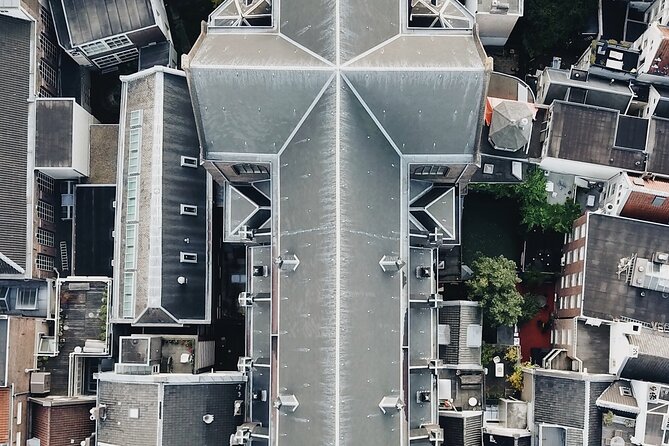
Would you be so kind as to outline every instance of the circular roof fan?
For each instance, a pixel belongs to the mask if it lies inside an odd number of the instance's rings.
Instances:
[[[625,446],[625,441],[622,437],[618,436],[614,436],[611,440],[610,446]]]

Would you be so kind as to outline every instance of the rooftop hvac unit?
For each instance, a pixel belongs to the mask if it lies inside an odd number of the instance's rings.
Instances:
[[[663,264],[669,264],[669,253],[663,252],[659,252],[659,251],[653,253],[651,259],[652,263]]]
[[[50,392],[50,372],[32,372],[30,379],[30,392],[33,394],[44,394]]]

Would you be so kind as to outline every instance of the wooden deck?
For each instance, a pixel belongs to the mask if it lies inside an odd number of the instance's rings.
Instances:
[[[69,356],[77,346],[83,349],[86,339],[102,340],[106,332],[106,324],[100,319],[100,309],[107,297],[107,282],[67,282],[62,284],[60,296],[61,318],[60,352],[57,357],[49,358],[46,365],[47,370],[51,372],[51,395],[67,395],[68,389],[69,363]]]

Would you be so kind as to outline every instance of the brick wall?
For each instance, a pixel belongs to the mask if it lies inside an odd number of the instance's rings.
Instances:
[[[10,392],[9,388],[0,388],[0,443],[8,443],[9,439],[9,429],[10,407]]]
[[[586,225],[586,216],[582,216],[574,222],[573,228],[563,249],[563,255],[565,262],[562,272],[562,277],[560,281],[557,285],[557,301],[555,307],[556,314],[558,318],[569,318],[580,316],[582,304],[582,283],[584,275],[585,263]],[[581,284],[578,284],[579,280],[579,273]]]
[[[38,438],[40,439],[40,445],[49,446],[50,436],[49,428],[50,424],[50,411],[48,407],[45,407],[39,404],[31,403],[32,419],[32,432],[31,437]]]
[[[82,404],[78,405],[74,405],[55,407],[51,407],[50,422],[50,442],[44,446],[68,446],[72,444],[78,445],[95,431],[95,421],[91,421],[89,410],[95,405],[91,404]]]
[[[669,199],[665,199],[661,206],[653,206],[654,194],[650,193],[639,192],[633,191],[629,196],[620,214],[626,217],[665,224],[669,223]]]
[[[41,446],[68,446],[73,444],[78,445],[95,431],[95,422],[90,420],[90,415],[89,410],[94,406],[92,402],[83,404],[46,407],[36,404],[32,404],[32,436],[40,439]]]

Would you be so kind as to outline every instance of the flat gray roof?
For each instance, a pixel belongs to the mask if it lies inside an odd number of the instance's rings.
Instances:
[[[669,322],[669,299],[664,299],[659,292],[633,287],[627,284],[624,274],[618,279],[617,268],[620,259],[636,254],[640,257],[649,258],[653,252],[666,250],[669,239],[669,226],[624,218],[590,213],[588,219],[585,273],[583,281],[583,315],[610,320],[623,316],[645,322],[654,322],[665,323]]]

